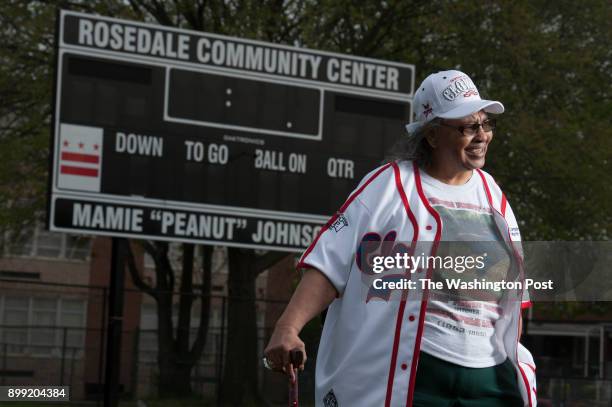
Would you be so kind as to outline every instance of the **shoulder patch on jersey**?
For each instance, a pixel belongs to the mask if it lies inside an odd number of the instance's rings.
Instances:
[[[335,395],[332,388],[325,396],[323,400],[324,406],[327,407],[338,407],[338,403]]]
[[[510,227],[509,230],[509,232],[512,238],[520,238],[520,232],[518,227]]]
[[[330,229],[334,230],[334,232],[338,232],[345,227],[348,227],[348,221],[346,218],[343,213],[338,213],[338,216],[336,220],[330,227]]]

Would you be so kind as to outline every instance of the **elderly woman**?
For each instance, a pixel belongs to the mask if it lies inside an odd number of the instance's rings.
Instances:
[[[518,347],[521,305],[527,306],[522,289],[508,289],[496,301],[463,301],[450,292],[436,292],[418,283],[401,290],[379,289],[382,281],[436,279],[432,265],[404,270],[403,274],[373,274],[369,263],[373,256],[405,251],[413,255],[423,254],[433,256],[448,242],[491,242],[505,248],[495,255],[497,270],[503,270],[501,278],[520,279],[522,274],[505,275],[511,264],[522,264],[518,225],[506,198],[491,176],[482,170],[495,127],[495,118],[489,115],[503,113],[504,107],[500,102],[481,99],[476,86],[466,74],[452,70],[430,74],[415,92],[414,105],[417,120],[407,126],[409,136],[396,146],[394,160],[376,169],[367,175],[303,255],[297,267],[307,269],[288,306],[278,321],[265,353],[267,366],[294,376],[288,350],[305,347],[298,335],[303,325],[329,306],[317,357],[315,398],[317,406],[535,406],[534,385],[529,383],[531,375],[519,364]]]

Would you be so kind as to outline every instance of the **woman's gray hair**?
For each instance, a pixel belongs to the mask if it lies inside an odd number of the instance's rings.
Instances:
[[[384,163],[403,160],[409,160],[414,162],[420,167],[426,167],[431,161],[432,151],[430,146],[425,137],[428,132],[439,124],[440,119],[436,118],[429,122],[414,133],[407,136],[403,136],[398,140],[387,154],[384,160]]]

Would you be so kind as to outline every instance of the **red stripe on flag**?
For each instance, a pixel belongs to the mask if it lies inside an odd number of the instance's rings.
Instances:
[[[62,160],[82,162],[89,163],[99,163],[99,156],[95,155],[88,154],[74,153],[66,152],[62,152],[61,157]]]
[[[77,175],[81,176],[98,177],[98,169],[87,168],[70,166],[66,166],[62,165],[60,171],[61,174]]]

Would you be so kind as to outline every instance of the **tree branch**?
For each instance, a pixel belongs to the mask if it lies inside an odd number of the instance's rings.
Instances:
[[[153,0],[151,5],[141,0],[130,0],[130,4],[135,11],[140,14],[144,14],[143,11],[144,10],[159,22],[160,24],[168,26],[174,26],[174,22],[173,22],[163,4]]]
[[[160,258],[157,248],[149,241],[144,240],[139,242],[144,249],[146,253],[148,253],[152,258],[154,262],[155,266],[156,282],[155,287],[152,287],[152,289],[159,289],[164,286],[164,281],[161,280],[161,274],[159,270],[162,268],[162,264]]]
[[[156,271],[158,272],[158,277],[161,281],[165,290],[171,292],[174,290],[175,280],[174,271],[171,264],[169,257],[169,244],[166,242],[157,242],[156,246],[159,259],[160,263],[160,267],[156,267]]]
[[[203,276],[200,297],[201,304],[200,309],[200,322],[196,338],[192,347],[190,354],[192,360],[198,360],[203,352],[206,343],[208,331],[210,314],[212,267],[212,257],[213,247],[209,246],[203,246],[202,254],[203,258],[202,265]]]
[[[283,252],[274,251],[270,251],[265,254],[257,257],[253,265],[253,269],[255,273],[259,274],[272,266],[276,264],[286,257],[291,255],[289,253]]]
[[[127,262],[128,268],[133,284],[142,291],[148,294],[152,297],[156,299],[157,295],[153,288],[146,283],[142,278],[136,265],[134,256],[131,245],[128,239],[126,253],[127,251]]]
[[[191,312],[193,301],[193,271],[194,249],[194,245],[185,243],[182,245],[183,251],[182,272],[181,276],[179,302],[179,311],[177,329],[177,346],[180,354],[189,352],[189,345],[191,322]]]

